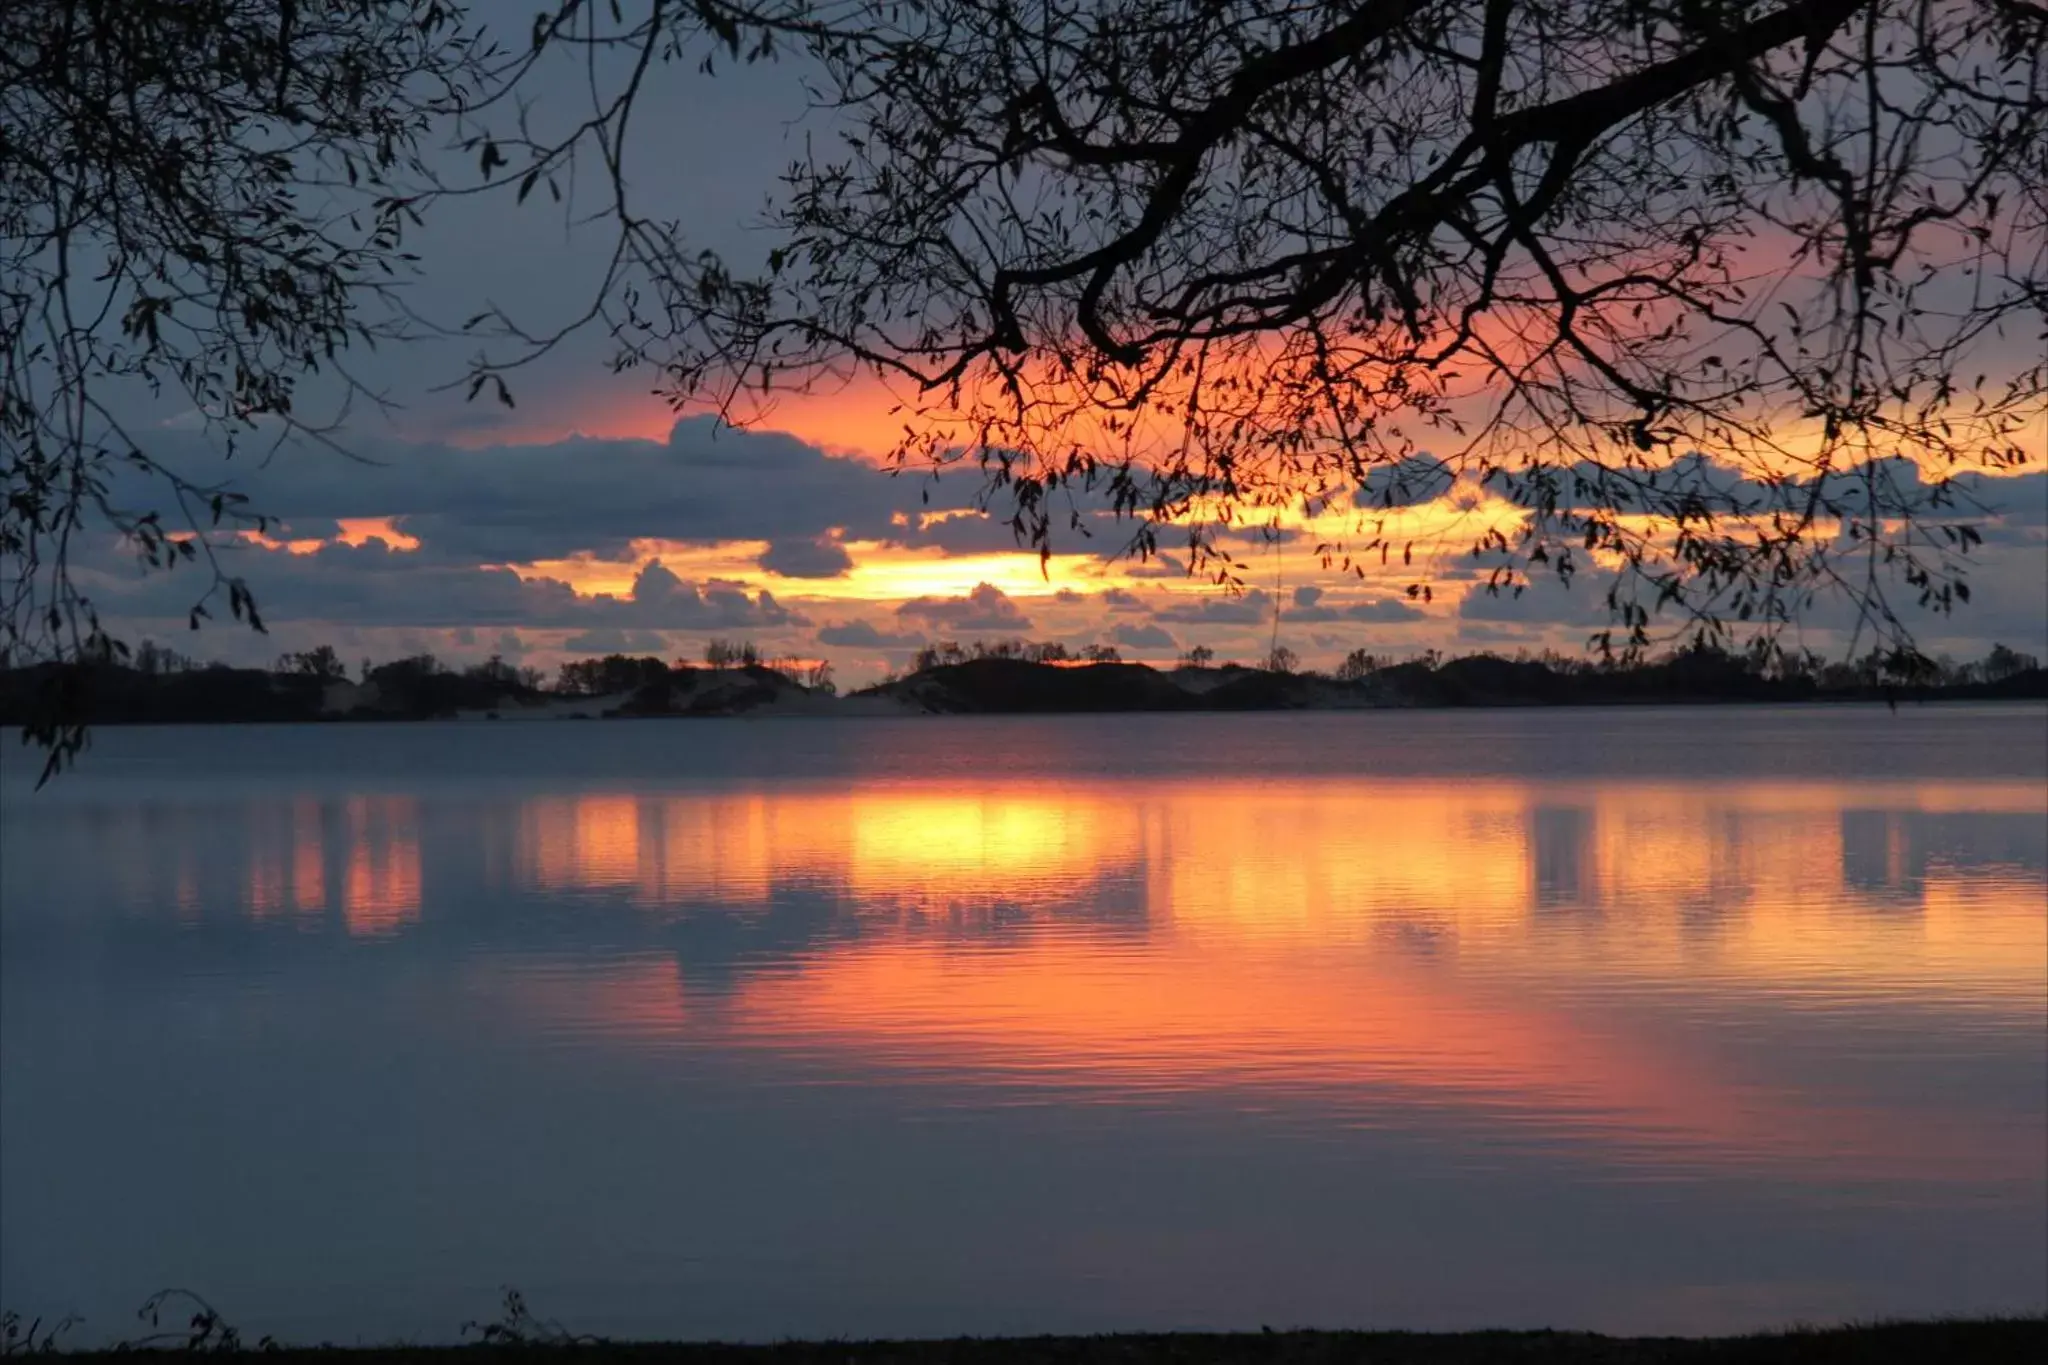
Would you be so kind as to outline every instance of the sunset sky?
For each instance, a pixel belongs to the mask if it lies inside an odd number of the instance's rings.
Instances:
[[[1265,654],[1279,609],[1280,640],[1311,666],[1327,666],[1358,646],[1389,654],[1553,646],[1573,650],[1606,621],[1597,581],[1507,601],[1477,591],[1486,571],[1465,553],[1476,535],[1516,510],[1470,486],[1391,516],[1389,534],[1415,540],[1434,600],[1412,603],[1402,593],[1419,571],[1396,564],[1358,576],[1316,562],[1315,541],[1360,531],[1355,508],[1290,528],[1279,547],[1240,537],[1253,590],[1236,597],[1188,573],[1174,556],[1142,565],[1121,555],[1131,527],[1094,516],[1092,538],[1065,532],[1044,569],[1001,522],[974,511],[977,475],[891,476],[879,461],[903,422],[895,396],[871,382],[779,401],[743,431],[667,408],[645,371],[609,374],[602,330],[590,331],[515,376],[516,408],[444,389],[462,375],[466,344],[422,344],[352,357],[355,374],[394,403],[385,413],[358,402],[342,433],[347,454],[305,446],[225,469],[255,508],[282,520],[273,538],[228,546],[223,566],[249,580],[271,629],[265,638],[226,624],[189,635],[185,612],[204,583],[191,572],[146,577],[114,546],[88,556],[85,582],[104,614],[133,637],[150,636],[199,657],[256,662],[325,641],[351,661],[427,650],[459,664],[494,654],[549,669],[567,657],[617,651],[694,659],[712,635],[753,639],[767,654],[831,659],[843,681],[868,682],[929,640],[1003,636],[1115,645],[1126,658],[1165,663],[1198,643],[1245,662]],[[794,64],[704,75],[676,66],[646,92],[635,192],[743,266],[766,250],[756,224],[778,169],[821,124],[806,112]],[[428,266],[410,301],[418,313],[453,321],[495,303],[536,324],[565,318],[586,301],[602,263],[601,236],[533,200],[516,211],[499,199],[446,205],[415,245]],[[1964,615],[1919,624],[1929,651],[1974,657],[1995,641],[2048,650],[2048,474],[2034,472],[1975,489],[1995,506]],[[212,442],[175,411],[152,415],[173,465],[208,481],[223,473]],[[1805,642],[1839,655],[1846,613],[1821,607]]]

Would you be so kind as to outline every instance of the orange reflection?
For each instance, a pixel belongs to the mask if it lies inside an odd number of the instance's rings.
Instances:
[[[798,976],[765,975],[744,990],[732,1013],[746,1034],[806,1049],[837,1046],[885,1069],[956,1071],[1100,1086],[1126,1098],[1223,1089],[1338,1096],[1367,1123],[1371,1113],[1423,1106],[1460,1110],[1482,1125],[1542,1129],[1662,1162],[1689,1154],[1722,1165],[1773,1165],[1823,1156],[1841,1169],[1897,1176],[1900,1166],[1935,1160],[1970,1162],[1978,1175],[2014,1177],[2039,1168],[2035,1143],[1971,1133],[1966,1122],[1923,1113],[1889,1115],[1775,1091],[1667,1038],[1641,1037],[1570,1009],[1525,1003],[1400,961],[1331,959],[1245,964],[1214,953],[1169,950],[1135,980],[1125,953],[1062,942],[1037,952],[978,957],[969,965],[935,944],[863,949],[822,960]]]
[[[312,800],[302,799],[295,804],[293,824],[294,830],[292,853],[292,899],[295,907],[301,914],[323,911],[326,907],[325,847],[321,829],[319,808]]]
[[[421,901],[420,857],[414,800],[406,797],[356,797],[348,802],[349,851],[343,887],[343,919],[350,936],[377,936],[395,933],[419,918]]]
[[[1745,1028],[1838,1012],[1850,1019],[1910,1011],[2023,1033],[2048,1027],[2048,916],[2042,912],[2048,796],[2037,783],[1560,783],[1231,779],[1063,782],[993,779],[750,791],[573,794],[509,806],[477,845],[489,878],[554,895],[590,892],[694,925],[626,962],[516,977],[516,1013],[614,1039],[704,1039],[830,1063],[839,1073],[938,1076],[1038,1091],[1054,1085],[1115,1102],[1197,1093],[1245,1095],[1258,1107],[1306,1096],[1335,1123],[1384,1124],[1421,1111],[1494,1130],[1564,1135],[1626,1160],[1779,1168],[1809,1162],[1880,1179],[2026,1179],[2038,1174],[2038,1132],[1773,1076],[1767,1062],[1719,1047],[1699,1019],[1742,1019]],[[357,797],[339,811],[342,918],[351,936],[398,933],[421,916],[420,811],[411,797]],[[325,901],[322,809],[303,801],[282,821],[256,816],[246,904],[265,915],[288,900],[303,911]],[[733,951],[734,934],[756,930],[764,949]]]
[[[1982,884],[1965,865],[1938,860],[1908,877],[1902,822],[1913,816],[2048,815],[2048,798],[2027,783],[1889,788],[1816,784],[1533,786],[1507,782],[1209,782],[1188,784],[1002,782],[690,796],[591,795],[537,800],[521,807],[517,857],[527,879],[545,889],[616,887],[650,908],[677,901],[759,906],[777,883],[830,884],[857,903],[930,909],[967,901],[1041,907],[1086,906],[1106,876],[1140,879],[1146,925],[1217,949],[1269,944],[1318,951],[1376,941],[1390,928],[1454,933],[1461,948],[1539,963],[1575,955],[1559,925],[1579,924],[1615,969],[1683,981],[1708,954],[1719,967],[1754,978],[1869,976],[1889,992],[1904,983],[1938,995],[1958,986],[1959,957],[1930,956],[1934,923],[1945,914],[1978,914],[1998,931],[1958,937],[1953,952],[1970,954],[1969,996],[1994,979],[2017,999],[2033,999],[2048,978],[2048,923],[2020,885]],[[1910,892],[1916,915],[1871,917]],[[1870,888],[1871,836],[1885,896]],[[1854,823],[1871,807],[1879,811],[1874,837]]]
[[[667,960],[531,986],[527,1007],[617,1035],[655,1038],[722,1029],[732,1044],[857,1058],[856,1068],[959,1075],[1021,1086],[1086,1085],[1123,1098],[1200,1091],[1310,1092],[1390,1114],[1419,1103],[1670,1159],[1676,1153],[1722,1165],[1822,1161],[1873,1176],[1939,1178],[1943,1168],[2016,1179],[2038,1169],[2037,1142],[2010,1129],[1770,1084],[1691,1038],[1687,1011],[1869,1008],[1911,1002],[2038,1029],[2048,1018],[2048,916],[2042,915],[2039,849],[2021,866],[1953,846],[1974,828],[2040,828],[2048,800],[2036,785],[1675,785],[1382,782],[993,782],[741,795],[597,796],[533,803],[520,816],[528,868],[544,888],[611,887],[653,911],[775,915],[778,888],[823,888],[859,928],[720,987],[706,1009],[693,1008],[689,939]],[[1646,1028],[1629,1001],[1673,1006]]]

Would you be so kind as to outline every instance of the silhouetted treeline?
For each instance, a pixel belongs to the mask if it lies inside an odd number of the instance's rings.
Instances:
[[[936,712],[1205,711],[1403,707],[2032,698],[2048,697],[2048,676],[2037,658],[2000,645],[1972,663],[1873,653],[1853,662],[1829,662],[1811,654],[1763,658],[1699,646],[1629,666],[1556,653],[1443,657],[1434,651],[1402,662],[1356,649],[1330,672],[1300,671],[1284,647],[1251,668],[1194,648],[1171,671],[1119,661],[1114,650],[1010,640],[963,645],[943,641],[917,651],[913,673],[891,677],[857,695],[896,699],[905,709]],[[0,667],[0,724],[22,725],[44,708],[61,706],[92,724],[270,722],[345,719],[420,719],[530,711],[549,703],[589,702],[589,715],[726,715],[755,709],[795,694],[821,700],[835,694],[830,663],[818,659],[768,661],[751,643],[716,640],[706,647],[706,665],[619,654],[563,663],[554,678],[496,657],[457,669],[426,653],[349,669],[330,646],[281,656],[269,670],[199,663],[147,642],[130,657],[106,657],[73,666]]]
[[[977,640],[965,645],[952,641],[941,641],[928,644],[917,650],[912,659],[911,672],[918,672],[979,659],[1005,659],[1041,663],[1120,663],[1120,652],[1112,645],[1094,644],[1073,647],[1057,642],[1035,642],[1020,638],[997,640]]]
[[[130,654],[109,653],[74,664],[0,668],[0,724],[20,725],[55,708],[93,724],[259,722],[347,719],[423,719],[506,713],[555,701],[591,701],[594,713],[630,715],[720,713],[749,709],[792,689],[827,696],[834,694],[831,665],[823,660],[768,660],[752,643],[713,639],[705,649],[706,672],[686,662],[616,654],[564,663],[551,681],[539,669],[517,666],[496,655],[478,664],[455,668],[427,653],[376,663],[364,658],[353,673],[331,645],[282,655],[267,669],[201,663],[147,640]]]
[[[459,670],[446,667],[429,654],[367,666],[355,681],[339,668],[280,666],[269,670],[150,657],[139,649],[135,661],[99,660],[60,668],[49,664],[0,671],[0,724],[26,724],[39,709],[59,707],[91,724],[253,722],[297,721],[339,717],[426,718],[540,701],[542,693],[516,670],[496,660]]]
[[[1701,645],[1629,665],[1549,652],[1508,657],[1484,653],[1445,660],[1436,650],[1403,662],[1355,650],[1330,672],[1298,671],[1292,651],[1278,647],[1256,667],[1213,662],[1213,652],[1202,646],[1188,652],[1171,672],[1114,661],[1073,666],[1064,655],[1042,659],[1027,649],[927,649],[912,674],[887,680],[867,693],[896,697],[915,709],[945,712],[1054,712],[1160,710],[1253,710],[1409,707],[2032,698],[2048,697],[2048,675],[2035,657],[1998,645],[1984,659],[1966,665],[1914,655],[1871,654],[1850,663],[1830,663],[1816,655],[1750,656]]]

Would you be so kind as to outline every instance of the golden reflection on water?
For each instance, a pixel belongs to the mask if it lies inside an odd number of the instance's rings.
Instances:
[[[327,907],[325,859],[318,802],[303,797],[294,802],[291,853],[291,895],[293,907],[302,914],[318,914]]]
[[[342,897],[343,918],[350,936],[371,937],[393,934],[419,919],[421,912],[421,864],[417,822],[417,802],[411,797],[354,797],[347,804],[348,851]]]
[[[2048,795],[2032,783],[1844,787],[1812,784],[1531,786],[1508,783],[1206,783],[1000,786],[738,794],[595,795],[534,800],[518,808],[518,879],[545,892],[613,890],[655,915],[682,906],[762,907],[787,885],[824,886],[858,904],[931,913],[994,906],[1085,913],[1106,879],[1131,883],[1148,933],[1215,950],[1279,944],[1314,952],[1371,941],[1390,930],[1453,936],[1460,949],[1582,973],[1590,950],[1624,947],[1631,971],[1695,970],[1707,956],[1719,971],[1984,997],[1987,991],[2036,1004],[2048,979],[2048,917],[2043,914],[2038,846],[2032,863],[1920,843],[1919,822],[1947,816],[1960,828],[1998,816],[2048,820]]]
[[[2035,784],[1528,785],[1504,782],[1206,782],[917,787],[736,793],[588,794],[518,802],[507,839],[490,823],[485,841],[509,845],[512,884],[544,892],[614,892],[652,915],[709,906],[759,910],[789,885],[824,887],[857,906],[934,913],[995,906],[1085,917],[1107,881],[1129,887],[1147,934],[1212,949],[1286,945],[1318,952],[1400,933],[1453,936],[1460,949],[1585,971],[1588,950],[1627,946],[1631,968],[1698,967],[1705,952],[1720,971],[1817,978],[2037,1002],[2048,979],[2048,921],[2041,900],[2048,822],[2025,848],[1947,847],[1925,822],[1947,818],[1947,835],[2002,816],[2024,828],[2048,821],[2048,794]],[[255,917],[326,909],[330,868],[339,867],[341,916],[352,934],[393,933],[421,917],[420,802],[416,796],[350,796],[335,821],[311,798],[253,813],[242,900]],[[181,856],[173,873],[181,909],[198,897],[191,859]]]
[[[1700,968],[1781,981],[1800,979],[2039,1005],[2048,981],[2048,925],[2040,860],[2048,851],[2048,794],[2036,784],[1531,785],[1503,782],[1206,782],[995,785],[735,793],[584,794],[518,802],[509,837],[512,884],[541,892],[613,892],[656,917],[685,908],[762,909],[788,886],[825,888],[859,908],[948,914],[993,906],[1086,918],[1107,882],[1127,887],[1147,935],[1204,951],[1280,948],[1319,953],[1401,934],[1455,942],[1460,953],[1578,977],[1603,958],[1642,976]],[[253,915],[324,909],[329,866],[341,866],[341,914],[352,934],[393,933],[421,917],[420,801],[414,796],[352,796],[337,829],[311,800],[257,815],[243,898]],[[2028,848],[1947,847],[1925,822],[1946,818],[1950,835],[2002,816],[2036,828]],[[192,900],[192,867],[180,860],[177,902]]]
[[[471,956],[469,983],[533,1025],[618,1043],[695,1042],[826,1060],[844,1075],[969,1079],[1033,1091],[1079,1086],[1120,1099],[1221,1090],[1312,1098],[1347,1123],[1372,1125],[1417,1107],[1569,1129],[1666,1160],[1674,1151],[1725,1162],[1826,1162],[1837,1175],[2039,1179],[2038,1123],[1992,1122],[1775,1077],[1768,1062],[1738,1061],[1685,1023],[1689,1010],[1721,1020],[1856,1017],[2038,1034],[2048,1019],[2048,796],[2038,784],[1691,784],[1186,780],[1088,783],[1014,782],[547,796],[464,811],[470,841],[436,857],[479,856],[485,868],[450,866],[453,880],[580,914],[587,899],[623,906],[651,932],[640,950],[553,969],[512,968],[487,946]],[[259,817],[243,897],[253,916],[322,910],[331,882],[349,935],[388,937],[442,911],[423,902],[421,802],[413,797],[352,797],[337,814],[308,804]],[[713,961],[723,929],[795,924],[752,954]]]

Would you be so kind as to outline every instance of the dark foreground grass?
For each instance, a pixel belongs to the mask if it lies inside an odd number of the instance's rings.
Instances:
[[[1401,1333],[1296,1331],[1231,1334],[1164,1334],[859,1342],[841,1341],[744,1345],[543,1340],[436,1347],[275,1348],[261,1352],[263,1365],[772,1365],[1354,1365],[1475,1365],[1479,1362],[1514,1362],[1523,1365],[1822,1365],[1827,1362],[1893,1362],[1928,1365],[1938,1362],[2039,1362],[2048,1359],[2048,1318],[1874,1324],[1721,1338],[1627,1338],[1568,1332]],[[133,1352],[66,1352],[68,1362],[133,1360]]]

